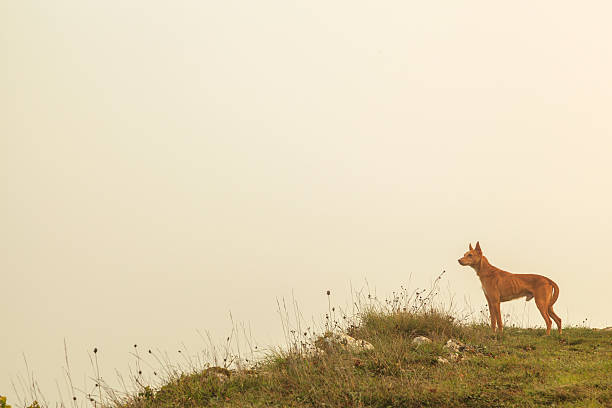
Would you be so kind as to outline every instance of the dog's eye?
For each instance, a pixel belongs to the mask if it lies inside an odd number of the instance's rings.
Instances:
[[[472,254],[468,254],[468,257],[472,257]]]

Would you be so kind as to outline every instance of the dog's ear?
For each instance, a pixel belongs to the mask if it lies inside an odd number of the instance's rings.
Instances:
[[[472,245],[473,244],[469,243],[469,250],[473,250]]]
[[[476,246],[475,248],[477,252],[481,253],[482,252],[481,248],[479,244],[479,241],[477,241]]]

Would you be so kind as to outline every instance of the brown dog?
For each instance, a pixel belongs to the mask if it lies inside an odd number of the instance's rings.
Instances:
[[[483,254],[478,241],[475,247],[469,246],[469,251],[457,261],[464,266],[470,266],[475,270],[481,281],[483,291],[487,300],[491,318],[491,325],[494,332],[498,326],[500,333],[503,329],[500,307],[500,303],[523,297],[528,301],[535,297],[535,302],[546,323],[547,335],[551,332],[551,318],[555,321],[560,335],[562,331],[561,320],[555,313],[552,307],[559,295],[559,288],[557,284],[547,277],[534,274],[515,274],[504,271],[490,264]]]

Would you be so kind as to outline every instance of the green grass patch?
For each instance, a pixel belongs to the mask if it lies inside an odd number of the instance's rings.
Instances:
[[[460,324],[450,315],[433,310],[418,313],[369,311],[362,315],[360,323],[347,329],[350,336],[370,342],[375,349],[355,352],[337,347],[320,354],[306,356],[293,352],[280,352],[270,355],[254,369],[230,372],[228,378],[210,371],[180,376],[157,390],[149,388],[119,404],[116,408],[181,407],[402,407],[533,407],[548,406],[569,407],[586,406],[599,407],[612,406],[612,333],[584,328],[566,328],[563,334],[546,336],[544,330],[508,328],[502,336],[495,336],[486,325]],[[438,358],[450,359],[451,353],[444,345],[449,338],[461,341],[465,346],[456,362],[441,363]],[[411,342],[418,335],[428,336],[433,342],[417,346]]]

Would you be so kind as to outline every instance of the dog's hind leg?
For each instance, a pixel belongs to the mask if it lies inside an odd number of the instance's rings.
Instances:
[[[548,312],[549,316],[554,320],[558,328],[558,331],[560,335],[562,332],[561,318],[554,312],[552,305],[550,307],[549,305]]]
[[[553,305],[558,298],[559,294],[559,288],[556,283],[549,279],[549,281],[552,287],[551,298],[549,303],[548,312],[549,314],[555,322],[557,326],[559,334],[563,333],[562,330],[561,320],[558,315],[557,316],[553,309]]]
[[[535,300],[537,306],[540,312],[546,323],[546,334],[549,335],[550,333],[552,322],[548,312],[549,307],[547,303],[549,303],[542,297],[536,297]]]

